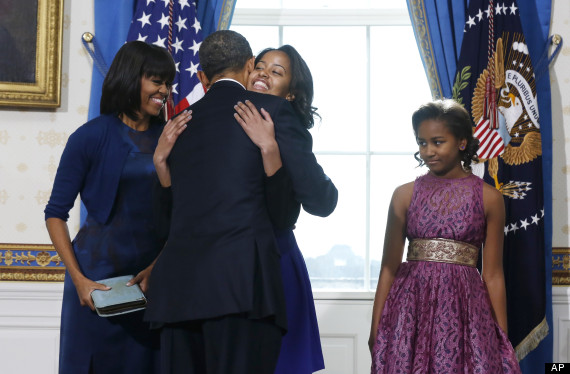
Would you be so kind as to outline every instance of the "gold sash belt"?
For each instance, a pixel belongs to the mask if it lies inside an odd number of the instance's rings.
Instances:
[[[434,239],[414,239],[410,241],[407,254],[407,261],[427,261],[449,263],[463,265],[472,267],[476,267],[477,263],[479,250],[476,246],[463,242],[440,238]]]

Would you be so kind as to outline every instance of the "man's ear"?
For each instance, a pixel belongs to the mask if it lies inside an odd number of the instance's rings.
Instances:
[[[198,70],[197,73],[198,78],[202,84],[205,88],[207,91],[210,87],[210,81],[206,76],[204,72],[200,70]]]
[[[253,56],[247,61],[246,65],[247,71],[249,75],[254,69],[255,67],[255,56]]]
[[[248,59],[246,63],[242,72],[243,72],[243,77],[242,75],[243,80],[241,83],[245,86],[247,86],[247,83],[250,75],[254,69],[255,57],[250,57],[252,58]]]

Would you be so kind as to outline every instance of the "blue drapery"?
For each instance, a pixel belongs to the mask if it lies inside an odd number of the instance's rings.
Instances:
[[[237,0],[196,0],[197,16],[200,21],[204,38],[208,35],[217,30],[224,30],[229,29],[234,10]]]
[[[127,34],[133,14],[135,0],[126,0],[122,1],[110,0],[97,0],[94,4],[94,9],[95,29],[94,33],[99,52],[103,59],[107,67],[109,67],[116,53],[125,42]],[[104,76],[94,65],[92,76],[91,93],[88,119],[96,118],[99,114],[99,104]]]
[[[94,12],[95,28],[93,33],[95,37],[93,45],[97,48],[95,55],[101,57],[102,62],[108,69],[116,53],[125,42],[132,17],[133,16],[135,0],[125,0],[121,1],[111,0],[98,0],[94,2]],[[92,75],[91,91],[88,115],[88,120],[90,120],[100,115],[100,101],[102,90],[102,86],[104,79],[104,73],[97,68],[97,64],[94,60]],[[83,225],[87,215],[87,212],[83,204],[81,204],[80,213],[80,225]]]
[[[536,86],[540,117],[542,141],[543,183],[544,188],[545,222],[545,232],[546,300],[547,300],[546,313],[547,323],[551,328],[547,337],[540,343],[538,347],[527,355],[520,363],[524,373],[534,373],[544,371],[544,362],[552,362],[553,356],[552,305],[552,162],[553,158],[552,139],[552,120],[550,83],[549,70],[540,64],[542,55],[549,38],[551,10],[551,0],[530,0],[518,2],[522,25],[531,58],[537,75]]]
[[[125,42],[134,12],[136,8],[136,2],[145,0],[97,0],[94,4],[95,27],[94,31],[95,39],[91,47],[97,47],[96,55],[102,56],[103,64],[109,67],[116,53]],[[204,38],[211,33],[217,30],[229,28],[237,0],[197,0],[197,15],[202,27],[202,34]],[[89,106],[88,119],[96,118],[100,113],[100,100],[104,75],[94,62],[92,77],[91,93]],[[85,208],[81,203],[80,224],[82,225],[87,215]]]
[[[463,36],[464,23],[467,1],[435,0],[407,0],[410,17],[432,94],[433,98],[451,97],[451,89],[453,84]]]
[[[435,0],[407,0],[410,16],[432,94],[433,98],[452,97],[452,87],[455,77],[466,17],[467,1]],[[533,64],[536,72],[541,71],[542,75],[537,75],[536,84],[541,126],[544,199],[544,208],[546,283],[546,318],[548,325],[552,327],[552,140],[552,122],[549,71],[543,65],[542,55],[548,42],[551,7],[551,0],[520,0],[518,4],[522,26]],[[521,362],[521,367],[525,373],[543,372],[544,362],[552,362],[552,329],[547,337],[529,354]]]

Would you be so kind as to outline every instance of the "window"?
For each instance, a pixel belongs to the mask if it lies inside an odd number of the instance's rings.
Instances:
[[[430,100],[431,96],[411,26],[405,1],[343,0],[239,0],[235,9],[231,29],[241,33],[250,41],[254,54],[269,46],[274,47],[289,43],[298,50],[309,66],[313,75],[315,91],[314,104],[322,118],[311,131],[314,141],[314,150],[318,160],[339,190],[339,200],[335,212],[327,218],[314,217],[303,212],[298,221],[295,234],[306,261],[314,291],[370,291],[375,289],[379,273],[388,205],[395,187],[412,180],[427,169],[418,168],[413,155],[417,150],[411,124],[411,114],[419,105]]]

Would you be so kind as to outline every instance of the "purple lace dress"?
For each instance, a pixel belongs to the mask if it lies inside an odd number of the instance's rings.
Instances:
[[[494,320],[489,297],[476,267],[458,264],[452,261],[444,262],[447,254],[434,252],[432,247],[426,248],[427,244],[437,242],[432,240],[420,240],[442,238],[462,249],[477,251],[483,244],[486,225],[482,198],[483,180],[473,175],[458,179],[442,179],[427,174],[416,179],[407,218],[407,237],[411,242],[415,239],[424,256],[431,255],[430,260],[412,260],[408,248],[408,260],[400,265],[385,304],[378,329],[377,339],[373,349],[372,373],[520,373],[520,369],[513,349],[506,335]]]

